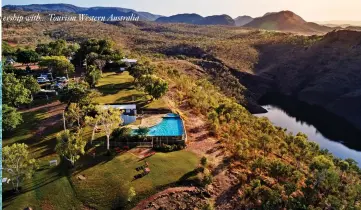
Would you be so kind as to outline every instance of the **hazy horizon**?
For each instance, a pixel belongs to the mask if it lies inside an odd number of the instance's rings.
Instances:
[[[248,15],[254,17],[262,16],[268,12],[276,12],[284,10],[289,10],[299,15],[307,21],[321,22],[326,21],[361,21],[361,13],[358,8],[361,8],[361,1],[357,0],[345,0],[341,2],[337,0],[305,0],[296,2],[287,0],[273,0],[275,1],[263,0],[246,1],[242,0],[226,0],[222,1],[208,0],[199,0],[195,1],[189,0],[178,1],[156,0],[124,0],[120,2],[115,0],[106,0],[101,2],[94,0],[79,0],[76,3],[70,0],[35,0],[23,2],[25,0],[3,0],[1,6],[9,5],[47,4],[62,3],[83,7],[91,7],[98,6],[119,7],[137,10],[167,16],[183,13],[196,13],[204,16],[225,14],[230,15],[233,19],[239,16]]]

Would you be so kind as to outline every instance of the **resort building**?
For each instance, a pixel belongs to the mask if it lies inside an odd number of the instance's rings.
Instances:
[[[135,104],[124,104],[122,105],[107,105],[105,106],[109,107],[123,111],[121,117],[123,120],[123,125],[128,125],[136,121],[137,117],[137,108]]]
[[[125,58],[121,60],[123,62],[131,66],[135,65],[136,63],[137,65],[137,60],[135,59],[131,59]]]

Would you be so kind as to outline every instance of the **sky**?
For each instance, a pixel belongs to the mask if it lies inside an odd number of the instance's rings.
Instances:
[[[294,12],[308,21],[325,21],[336,20],[361,21],[361,0],[101,0],[103,1],[95,0],[62,0],[3,0],[1,5],[14,4],[20,5],[33,4],[56,3],[68,3],[73,5],[86,7],[97,6],[110,6],[127,8],[139,11],[144,11],[167,16],[182,13],[197,13],[203,16],[225,14],[227,14],[234,18],[243,15],[248,15],[254,17],[261,16],[268,12],[275,12],[283,10],[289,10]]]

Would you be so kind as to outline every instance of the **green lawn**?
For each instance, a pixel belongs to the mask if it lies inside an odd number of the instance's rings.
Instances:
[[[40,169],[34,174],[33,178],[28,180],[22,184],[22,189],[20,193],[14,197],[10,196],[6,198],[3,195],[3,209],[14,210],[21,210],[29,206],[35,209],[54,209],[58,210],[69,209],[81,209],[82,203],[77,198],[67,176],[64,172],[65,170],[61,166],[55,167],[48,167],[48,160],[58,159],[57,154],[52,156],[48,156],[40,161],[41,165]],[[5,184],[3,187],[3,192],[11,188],[11,184]],[[5,172],[4,176],[6,176]]]
[[[128,72],[118,73],[110,72],[112,73],[104,73],[97,86],[96,86],[99,91],[104,95],[96,99],[96,103],[97,102],[101,104],[106,104],[137,103],[138,107],[142,107],[152,109],[164,109],[168,108],[165,102],[161,99],[155,100],[148,104],[149,97],[143,92],[136,89],[134,85],[134,79]]]
[[[158,153],[151,157],[146,159],[149,164],[149,168],[151,169],[151,173],[140,179],[132,181],[133,177],[139,173],[134,169],[144,164],[144,160],[140,160],[130,153],[125,153],[120,155],[109,161],[105,160],[94,159],[88,155],[87,163],[94,161],[94,166],[90,167],[85,165],[79,169],[72,177],[74,188],[80,200],[88,206],[98,209],[106,209],[115,208],[126,205],[134,205],[138,201],[170,185],[174,184],[178,181],[186,174],[194,170],[199,162],[198,157],[193,153],[185,151],[179,151],[170,153]],[[131,186],[136,189],[137,197],[132,204],[126,204],[128,190]],[[84,175],[87,179],[81,181],[76,178],[79,174]]]
[[[49,160],[59,159],[58,155],[54,154],[54,150],[56,142],[55,136],[62,128],[61,124],[45,128],[41,133],[38,133],[43,120],[53,116],[51,112],[49,113],[46,108],[35,111],[22,113],[23,119],[24,122],[16,129],[10,133],[4,135],[3,146],[10,145],[14,143],[24,143],[28,145],[30,150],[30,157],[35,158],[38,162],[40,167],[38,171],[35,172],[33,177],[21,184],[22,188],[21,192],[16,195],[11,195],[3,196],[3,209],[7,209],[11,210],[16,209],[22,210],[26,207],[30,206],[34,209],[80,209],[82,204],[77,198],[67,176],[66,176],[64,168],[56,167],[48,167]],[[3,184],[3,192],[8,192],[12,189],[12,184]],[[7,176],[6,171],[3,172],[3,177]],[[41,105],[44,103],[39,103],[37,104]]]
[[[81,209],[85,206],[101,209],[109,209],[124,206],[128,209],[139,201],[156,192],[176,183],[186,174],[194,170],[199,162],[198,157],[191,152],[181,151],[169,153],[159,153],[147,159],[150,165],[151,173],[139,180],[132,181],[133,176],[137,174],[135,168],[142,165],[145,161],[140,161],[137,157],[127,152],[112,159],[108,156],[100,155],[94,159],[88,155],[83,156],[77,164],[76,171],[69,177],[65,166],[49,167],[49,160],[60,159],[54,150],[56,143],[55,134],[62,130],[62,124],[60,117],[55,115],[52,108],[43,108],[36,111],[22,113],[24,121],[16,130],[4,136],[3,142],[4,146],[16,143],[24,143],[29,146],[31,157],[36,159],[41,167],[34,175],[32,179],[24,181],[21,193],[14,195],[9,194],[12,184],[3,184],[3,192],[8,192],[3,198],[3,208],[11,210],[16,209],[23,209],[29,206],[35,209]],[[134,88],[133,78],[126,72],[122,74],[105,73],[97,87],[103,96],[97,99],[97,102],[105,104],[114,103],[137,103],[138,107],[153,109],[162,109],[167,108],[166,103],[161,99],[148,103],[149,97]],[[137,196],[132,203],[126,202],[128,190],[131,186],[135,188]],[[90,139],[91,129],[86,127],[84,137]],[[32,107],[42,105],[51,101],[37,101]],[[87,180],[79,181],[76,177],[80,174],[84,175]],[[43,127],[53,120],[59,120],[54,125]],[[95,138],[102,138],[102,134],[97,134]],[[2,173],[6,178],[6,172]]]

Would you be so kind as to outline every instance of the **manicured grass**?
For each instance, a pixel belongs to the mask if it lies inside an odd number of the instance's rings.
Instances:
[[[66,170],[59,165],[56,167],[48,167],[48,161],[59,157],[55,155],[42,159],[40,162],[42,165],[32,178],[23,183],[21,192],[14,197],[10,196],[8,197],[3,196],[3,209],[7,209],[11,210],[16,209],[23,209],[29,206],[35,209],[57,209],[61,210],[66,209],[81,209],[82,203],[77,198],[65,173],[63,172]],[[11,189],[12,184],[5,184],[3,187],[3,192]]]
[[[134,85],[134,79],[128,72],[118,73],[110,72],[112,73],[104,73],[97,86],[97,89],[104,95],[96,99],[96,103],[97,102],[101,104],[130,103],[136,103],[140,107],[152,109],[164,109],[168,108],[166,103],[161,99],[155,100],[149,103],[150,97],[143,92],[136,89]]]
[[[15,143],[19,143],[23,142],[26,143],[26,140],[31,138],[34,134],[38,125],[39,121],[44,119],[47,117],[43,110],[37,110],[39,111],[32,112],[22,113],[23,123],[22,123],[14,130],[10,132],[4,134],[3,139],[3,146],[4,146]]]
[[[116,103],[131,103],[142,102],[146,101],[146,94],[142,92],[135,89],[133,82],[133,77],[127,72],[119,73],[115,73],[104,73],[97,86],[97,89],[104,95],[96,100],[96,101],[103,104]]]
[[[35,209],[80,209],[82,204],[75,195],[68,178],[65,173],[66,169],[59,167],[49,167],[49,160],[59,159],[59,157],[54,150],[56,142],[55,136],[62,128],[60,124],[53,126],[44,128],[40,133],[39,129],[43,121],[52,116],[52,114],[47,112],[46,108],[34,111],[24,112],[22,114],[24,121],[18,128],[4,136],[3,142],[3,146],[10,145],[14,143],[26,143],[29,147],[30,153],[30,157],[36,159],[40,167],[34,174],[32,178],[21,184],[22,189],[19,194],[11,194],[12,184],[3,184],[3,192],[6,193],[3,197],[3,209],[23,209],[29,206]],[[3,171],[3,177],[7,177],[6,171]]]
[[[79,199],[88,206],[98,209],[103,209],[118,208],[126,205],[128,208],[139,200],[157,192],[167,186],[174,184],[178,181],[186,174],[194,170],[199,162],[198,157],[193,153],[185,151],[178,151],[170,153],[158,153],[153,156],[146,159],[151,170],[150,174],[138,180],[132,181],[134,176],[139,173],[134,169],[144,164],[145,160],[141,160],[129,153],[122,154],[110,160],[99,160],[101,157],[94,159],[88,155],[87,161],[94,161],[96,165],[91,167],[82,166],[86,169],[80,168],[72,177],[74,188]],[[135,188],[137,196],[131,204],[127,203],[127,198],[128,190],[131,186]],[[79,174],[84,175],[87,179],[81,181],[76,178]]]

